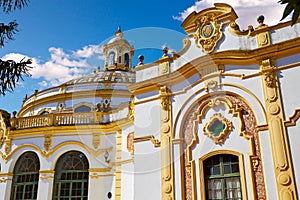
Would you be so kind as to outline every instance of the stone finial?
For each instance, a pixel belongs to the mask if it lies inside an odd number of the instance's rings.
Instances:
[[[139,62],[138,65],[144,65],[144,61],[143,63],[144,59],[144,56],[143,55],[139,55],[138,58]]]
[[[168,54],[169,48],[166,46],[164,46],[162,50],[163,52],[163,57],[168,56]]]
[[[265,19],[263,15],[259,15],[257,18],[257,22],[259,23],[259,27],[260,26],[264,25],[264,19]]]

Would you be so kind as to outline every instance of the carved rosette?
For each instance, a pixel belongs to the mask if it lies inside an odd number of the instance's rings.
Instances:
[[[216,47],[218,43],[222,38],[223,34],[221,30],[221,25],[217,23],[216,18],[215,20],[216,16],[213,14],[209,14],[204,16],[203,16],[199,19],[196,22],[197,29],[193,36],[196,44],[198,47],[202,48],[205,53],[209,53],[213,52]]]

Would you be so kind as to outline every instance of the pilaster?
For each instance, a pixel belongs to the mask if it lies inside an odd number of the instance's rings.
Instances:
[[[274,65],[270,59],[265,60],[261,61],[260,68],[262,76],[262,84],[264,92],[265,102],[269,132],[271,144],[273,160],[275,174],[277,187],[278,197],[279,200],[290,200],[297,199],[296,194],[295,182],[291,160],[290,151],[286,130],[284,123],[284,119],[282,103],[280,92],[279,84],[276,71]]]
[[[40,174],[39,177],[38,189],[37,196],[38,196],[37,199],[51,200],[52,198],[53,187],[54,177],[55,173],[54,170],[40,170],[39,173]]]
[[[117,131],[116,138],[116,163],[115,180],[115,200],[121,200],[121,176],[122,176],[121,172],[122,165],[120,161],[122,160],[122,131]]]
[[[171,142],[172,138],[172,131],[173,133],[172,121],[171,116],[172,118],[172,106],[170,97],[171,97],[169,89],[165,86],[160,87],[160,93],[161,109],[160,113],[161,121],[161,134],[160,132],[161,143],[160,147],[161,149],[160,153],[161,157],[161,182],[162,200],[173,200],[174,198],[174,180],[173,171],[172,144]]]

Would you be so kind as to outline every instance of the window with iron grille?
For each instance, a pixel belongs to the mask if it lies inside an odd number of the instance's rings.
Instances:
[[[238,157],[233,155],[227,154],[220,154],[222,155],[217,155],[209,158],[204,161],[205,176],[206,188],[206,200],[241,200],[242,198],[241,184],[240,181],[239,162]]]
[[[37,198],[37,193],[39,177],[40,162],[37,156],[34,152],[26,152],[19,157],[14,168],[14,173],[12,183],[11,196],[10,200],[36,200]]]
[[[62,155],[58,160],[55,169],[54,189],[53,194],[53,200],[88,200],[88,179],[89,175],[88,172],[89,166],[88,161],[86,157],[83,153],[76,151],[71,151]]]

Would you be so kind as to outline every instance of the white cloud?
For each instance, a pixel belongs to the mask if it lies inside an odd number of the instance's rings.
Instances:
[[[53,47],[49,48],[50,58],[48,61],[44,62],[36,58],[31,58],[32,62],[31,66],[34,67],[30,70],[31,78],[36,79],[42,79],[38,84],[44,88],[58,85],[78,77],[83,76],[87,74],[92,72],[95,67],[100,63],[92,63],[88,59],[94,56],[99,59],[95,62],[99,62],[103,56],[100,46],[96,45],[90,45],[82,48],[82,49],[68,53],[67,53],[61,48],[57,48]],[[23,58],[28,59],[28,56],[16,53],[11,53],[6,55],[1,59],[6,60],[13,60],[19,63]]]
[[[88,58],[93,56],[95,54],[102,54],[102,50],[101,46],[97,45],[89,45],[82,48],[83,49],[78,50],[75,52],[73,54],[74,57]]]
[[[201,0],[203,1],[198,1],[192,6],[188,8],[179,14],[179,16],[172,17],[177,20],[183,21],[188,15],[194,11],[198,12],[202,10],[213,6],[214,3],[226,3],[233,7],[238,16],[237,23],[240,25],[241,29],[247,29],[247,25],[252,25],[255,27],[257,24],[256,20],[257,16],[261,15],[265,15],[265,23],[269,25],[274,25],[280,22],[285,6],[280,4],[275,1],[250,0],[241,0],[231,1],[228,3],[228,0]]]
[[[46,81],[42,81],[38,83],[41,87],[46,88],[48,86],[48,82]]]

